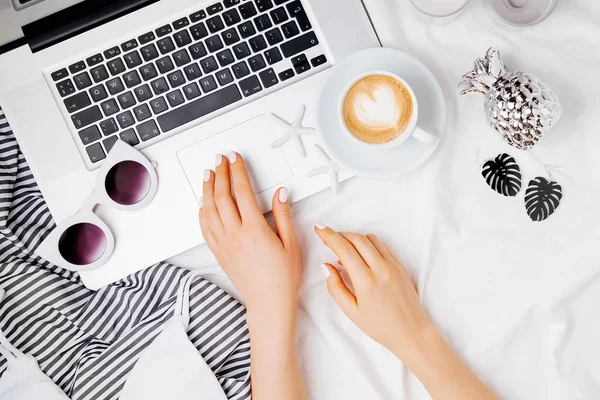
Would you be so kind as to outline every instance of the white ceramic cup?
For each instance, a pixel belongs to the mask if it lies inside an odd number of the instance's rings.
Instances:
[[[354,142],[366,148],[377,150],[386,150],[400,145],[412,137],[428,145],[434,145],[437,141],[437,137],[422,129],[417,126],[419,110],[418,102],[413,90],[408,83],[397,75],[386,71],[378,70],[374,70],[359,75],[350,82],[342,93],[339,101],[338,110],[338,118],[343,129]],[[349,92],[353,86],[361,80],[371,75],[384,75],[395,79],[403,84],[409,92],[413,103],[413,112],[411,120],[403,133],[393,140],[380,144],[374,144],[365,142],[356,137],[348,128],[345,123],[343,108],[344,102]]]

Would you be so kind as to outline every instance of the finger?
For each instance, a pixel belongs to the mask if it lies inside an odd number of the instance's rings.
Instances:
[[[286,249],[295,248],[298,244],[293,224],[287,187],[278,189],[273,198],[273,215],[278,235]]]
[[[348,288],[344,282],[338,270],[330,264],[325,263],[324,266],[327,270],[329,274],[327,281],[327,287],[329,292],[335,301],[346,315],[353,320],[358,311],[358,307],[356,298]]]
[[[241,219],[236,205],[231,193],[231,185],[229,164],[226,158],[220,154],[216,155],[215,163],[216,167],[215,172],[216,177],[215,182],[214,197],[216,206],[225,230],[241,226]]]
[[[383,258],[383,259],[392,264],[400,268],[404,268],[395,256],[390,252],[388,248],[376,235],[372,234],[368,234],[367,237]]]
[[[328,247],[336,254],[347,271],[355,287],[372,280],[372,275],[370,270],[352,244],[334,230],[318,222],[315,226],[315,231]]]
[[[231,172],[231,178],[236,202],[242,221],[254,218],[262,218],[263,215],[259,208],[250,180],[245,162],[241,156],[235,152],[231,152],[229,155],[229,160]]]
[[[208,246],[211,251],[216,257],[219,249],[218,239],[217,239],[215,234],[212,230],[207,218],[207,214],[201,209],[199,213],[199,217],[200,225],[203,237]]]
[[[214,189],[215,177],[213,171],[207,169],[204,173],[202,207],[200,210],[200,214],[205,216],[200,222],[210,226],[211,231],[217,235],[221,235],[223,231],[223,227],[214,199]]]
[[[358,252],[367,265],[373,270],[385,267],[385,261],[375,247],[366,236],[354,233],[348,232],[341,232],[340,235],[350,242]]]

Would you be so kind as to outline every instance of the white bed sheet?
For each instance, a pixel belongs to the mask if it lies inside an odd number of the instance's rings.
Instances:
[[[429,399],[425,390],[403,365],[352,325],[331,300],[325,288],[321,262],[336,260],[311,231],[314,223],[320,221],[341,230],[377,233],[396,252],[416,279],[425,308],[460,355],[504,399],[600,400],[600,120],[600,2],[593,0],[560,0],[553,14],[539,26],[520,31],[508,31],[498,27],[490,19],[483,0],[473,0],[458,19],[444,26],[429,25],[415,18],[408,0],[365,0],[383,45],[403,50],[421,59],[437,75],[446,97],[449,117],[446,136],[435,155],[425,166],[404,177],[386,183],[355,178],[343,184],[341,194],[334,198],[327,190],[292,206],[304,256],[305,269],[298,328],[298,346],[309,399]],[[482,111],[482,97],[459,97],[455,86],[477,56],[482,56],[490,45],[500,50],[509,67],[535,73],[547,81],[561,99],[565,114],[559,125],[531,153],[521,152],[503,143],[486,124]],[[551,176],[563,186],[564,198],[556,213],[543,223],[532,223],[524,210],[523,193],[529,179],[549,174],[538,159],[549,165]],[[514,156],[522,168],[524,187],[517,198],[508,199],[491,191],[480,174],[482,162],[504,151]],[[203,245],[171,260],[176,264],[203,269],[215,263],[207,248]],[[213,275],[215,282],[231,287],[225,276]]]

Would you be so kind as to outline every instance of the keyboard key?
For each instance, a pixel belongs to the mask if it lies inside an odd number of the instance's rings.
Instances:
[[[224,86],[234,81],[234,78],[231,72],[228,68],[225,69],[220,71],[216,73],[217,81],[218,79],[220,86]]]
[[[283,41],[284,39],[279,28],[275,28],[275,29],[269,31],[265,33],[266,38],[270,45],[273,46]]]
[[[174,24],[172,24],[175,30],[181,29],[189,25],[190,22],[189,21],[187,17],[183,17],[183,18],[177,20],[172,23]]]
[[[281,49],[285,57],[288,58],[294,55],[305,51],[308,49],[318,45],[319,42],[314,32],[310,32],[285,43],[281,44]]]
[[[222,33],[223,40],[228,46],[238,42],[240,38],[235,28],[232,28]]]
[[[141,83],[141,79],[137,71],[133,70],[123,75],[123,79],[127,88],[131,88],[140,84]]]
[[[271,0],[255,0],[256,5],[259,12],[263,12],[273,8],[273,4]]]
[[[119,129],[116,122],[115,122],[114,118],[109,118],[109,119],[102,121],[99,125],[102,132],[105,136],[107,136],[114,133],[118,131]]]
[[[294,0],[294,1],[286,5],[288,12],[292,18],[296,18],[296,20],[300,27],[301,31],[306,31],[312,28],[312,26],[306,13],[300,0]]]
[[[73,74],[77,73],[86,69],[86,65],[83,61],[79,61],[79,62],[73,64],[69,66],[69,71]]]
[[[133,51],[133,52],[127,54],[123,56],[123,58],[129,68],[134,68],[138,66],[142,63],[141,57],[137,51]]]
[[[217,54],[216,56],[221,66],[224,67],[231,64],[235,62],[235,59],[231,51],[232,50],[227,49],[223,51],[218,53]]]
[[[164,98],[162,97],[158,97],[160,98],[153,99],[150,103],[153,110],[155,114],[158,114],[165,111],[168,107]],[[140,133],[140,137],[142,137],[141,131]],[[142,140],[144,140],[143,137]]]
[[[175,88],[182,85],[186,82],[185,78],[182,72],[178,70],[168,75],[167,76],[168,81],[169,81],[172,88]]]
[[[207,39],[206,40],[206,45],[208,49],[211,53],[222,49],[224,46],[219,36],[214,36]]]
[[[184,30],[176,33],[173,36],[178,47],[182,47],[186,46],[191,43],[192,43],[192,39],[188,31]]]
[[[265,39],[262,35],[259,35],[249,40],[249,42],[250,46],[255,53],[263,50],[267,48],[269,46],[268,45]]]
[[[299,34],[300,32],[298,27],[295,21],[290,21],[281,27],[284,34],[287,39],[291,38]]]
[[[151,139],[159,135],[160,135],[160,131],[154,120],[150,120],[137,126],[136,128],[139,134],[139,136],[142,141],[146,141]]]
[[[270,69],[263,71],[259,73],[259,76],[263,84],[264,88],[268,88],[273,86],[280,82],[279,81],[273,69],[271,67]]]
[[[157,65],[159,71],[164,74],[165,73],[170,71],[174,69],[174,65],[169,56],[160,59],[156,61],[156,65]]]
[[[154,44],[150,44],[141,48],[141,52],[142,56],[145,61],[149,61],[154,59],[158,57],[158,52]]]
[[[232,9],[223,13],[223,18],[227,26],[232,26],[240,22],[241,22],[241,17],[237,9]]]
[[[254,75],[239,82],[240,87],[245,97],[248,97],[261,91],[262,91],[262,87],[257,76]]]
[[[86,147],[86,151],[91,162],[94,163],[98,162],[104,159],[106,156],[102,147],[99,142],[90,146]]]
[[[208,74],[217,70],[218,69],[218,65],[214,57],[210,56],[200,61],[200,64],[204,72],[204,73]]]
[[[192,22],[197,22],[205,18],[206,18],[206,13],[204,10],[200,10],[190,15],[190,17],[189,17]]]
[[[162,37],[172,32],[173,30],[170,25],[165,25],[161,27],[160,27],[155,30],[155,32],[158,37]]]
[[[86,61],[89,67],[90,67],[94,66],[105,60],[101,54],[97,54],[87,58]]]
[[[266,67],[266,64],[262,55],[259,54],[247,60],[253,72],[255,72]]]
[[[275,5],[280,5],[285,3],[290,0],[274,0]]]
[[[91,97],[94,102],[98,102],[106,98],[108,95],[103,85],[101,84],[90,89],[89,92]]]
[[[122,44],[121,45],[121,49],[125,52],[134,49],[138,47],[138,42],[134,39],[132,39]]]
[[[191,60],[186,50],[182,49],[172,55],[173,59],[178,67],[188,64]]]
[[[250,74],[250,71],[246,63],[247,62],[241,62],[232,66],[232,69],[236,77],[236,78],[240,79]]]
[[[306,56],[305,55],[301,55],[292,58],[291,61],[297,74],[300,74],[305,72],[311,69],[311,67]]]
[[[195,82],[193,82],[183,87],[183,92],[188,100],[191,100],[195,98],[200,96],[201,94],[200,90],[198,86]],[[170,103],[170,99],[168,98],[168,99]]]
[[[313,58],[311,61],[312,66],[315,67],[319,66],[326,63],[327,61],[327,59],[325,55],[320,55],[320,56]]]
[[[102,141],[107,153],[109,153],[112,148],[117,141],[118,139],[117,135],[113,135],[113,136],[107,138]]]
[[[166,95],[167,100],[169,103],[170,107],[175,107],[181,104],[185,101],[183,96],[180,90],[178,89]],[[197,87],[195,83],[193,84]],[[184,89],[185,91],[185,86]]]
[[[239,6],[239,10],[241,15],[243,19],[247,19],[253,17],[257,15],[257,11],[254,5],[254,3],[250,2],[246,2]]]
[[[207,93],[217,88],[217,84],[213,76],[209,76],[199,80],[200,85],[205,93]]]
[[[62,97],[64,97],[75,92],[76,90],[71,80],[67,78],[67,80],[60,82],[56,85],[57,89],[61,96]]]
[[[108,90],[111,95],[114,95],[121,92],[125,90],[125,89],[121,80],[119,77],[115,77],[117,78],[112,79],[106,83]]]
[[[120,47],[116,46],[107,50],[103,53],[107,60],[108,59],[115,57],[121,53]]]
[[[246,39],[256,34],[256,29],[255,29],[253,24],[250,20],[238,26],[238,29],[242,38]]]
[[[64,100],[65,107],[69,113],[72,113],[88,106],[91,104],[89,97],[86,92],[81,92]]]
[[[289,18],[287,12],[286,12],[284,7],[280,7],[270,12],[271,17],[275,24],[279,24],[284,22],[288,20]]]
[[[132,125],[135,123],[132,113],[130,111],[126,111],[116,116],[119,126],[123,129]]]
[[[167,132],[194,120],[212,113],[213,112],[232,104],[238,101],[242,98],[236,85],[231,85],[209,95],[201,97],[191,102],[158,117],[157,120],[163,132]]]
[[[160,52],[164,55],[175,50],[175,45],[170,37],[166,37],[157,41],[157,45]]]
[[[148,64],[144,66],[142,66],[139,70],[141,75],[144,81],[147,81],[154,78],[159,75],[157,71],[153,64]]]
[[[75,84],[79,90],[82,90],[92,85],[92,82],[88,73],[87,72],[83,72],[83,73],[77,75],[73,77],[73,80]]]
[[[279,74],[279,78],[281,81],[285,81],[294,77],[295,75],[295,73],[293,69],[289,69],[284,71]]]
[[[147,100],[151,98],[153,96],[150,88],[146,83],[145,85],[138,87],[134,90],[134,92],[139,103]]]
[[[107,65],[108,69],[113,76],[123,73],[126,69],[124,64],[122,60],[119,58],[117,58],[107,62],[106,67]]]
[[[188,48],[189,51],[193,59],[196,60],[203,57],[207,55],[208,53],[203,43],[199,42],[195,44],[194,44]]]
[[[225,27],[224,23],[221,17],[217,15],[217,16],[211,18],[206,21],[208,28],[211,33],[215,33],[221,30]]]
[[[135,146],[135,145],[139,144],[139,140],[134,130],[135,129],[129,129],[120,133],[121,140],[123,140],[123,141],[131,146]]]
[[[100,104],[105,115],[108,116],[112,115],[118,112],[119,108],[115,100],[114,99],[110,99]]]
[[[214,15],[218,13],[223,10],[223,6],[221,3],[217,3],[213,5],[208,7],[207,10],[208,15]]]
[[[264,55],[268,64],[271,65],[283,60],[281,53],[277,47],[265,51]]]
[[[240,3],[241,0],[224,0],[223,3],[226,8],[229,8],[234,6]]]
[[[163,77],[162,77],[152,81],[151,85],[155,94],[159,95],[166,92],[170,89],[168,84],[165,78]]]
[[[135,105],[137,103],[136,102],[132,93],[133,92],[126,92],[126,93],[119,95],[117,98],[122,109],[124,110]]]
[[[77,129],[79,129],[87,126],[102,119],[102,114],[98,106],[93,106],[91,107],[71,116],[73,123]]]
[[[237,59],[240,60],[251,55],[252,54],[250,49],[247,43],[243,42],[233,47],[233,51]]]
[[[184,72],[188,80],[188,81],[192,81],[198,78],[202,75],[200,68],[197,63],[194,63],[184,68]]]
[[[208,36],[208,31],[204,23],[200,23],[195,25],[189,28],[192,35],[192,37],[196,40],[200,40]]]
[[[149,32],[137,38],[140,44],[145,44],[154,40],[155,38],[155,36],[153,32]]]
[[[102,135],[100,133],[99,129],[95,125],[87,128],[79,132],[78,134],[83,144],[86,145],[90,144],[100,139],[101,139]]]
[[[260,31],[264,31],[272,27],[273,25],[271,21],[269,16],[266,14],[258,16],[254,20],[254,22],[259,32]]]
[[[62,68],[61,70],[56,71],[51,74],[52,79],[55,81],[57,81],[62,79],[68,76],[69,73],[68,72],[66,68]]]
[[[149,108],[146,104],[143,104],[136,107],[132,110],[134,115],[138,122],[141,122],[151,117],[153,115],[152,114]]]
[[[100,65],[90,70],[92,77],[96,83],[98,83],[106,79],[109,77],[108,72],[105,67],[104,65]]]

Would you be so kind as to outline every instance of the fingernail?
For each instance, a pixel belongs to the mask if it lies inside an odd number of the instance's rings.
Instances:
[[[318,221],[315,225],[316,228],[320,230],[322,230],[327,228],[327,226],[319,222]]]
[[[219,167],[218,166],[222,164],[223,159],[223,155],[221,154],[217,154],[215,158],[215,166]]]
[[[327,266],[328,265],[323,264],[321,265],[323,273],[326,277],[330,277],[330,272]]]
[[[230,164],[231,163],[235,163],[237,158],[237,153],[232,151],[233,152],[230,152],[228,156]]]
[[[284,187],[279,190],[279,202],[282,203],[286,203],[288,200],[288,192],[287,188]]]
[[[208,182],[210,180],[211,176],[211,170],[207,169],[204,172],[204,176],[203,178],[204,182]]]

